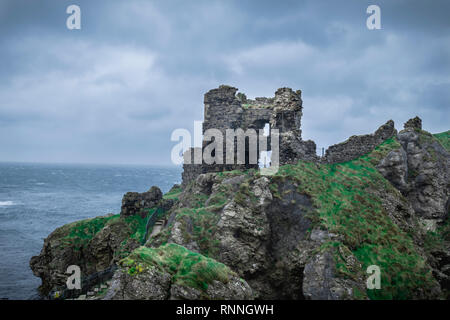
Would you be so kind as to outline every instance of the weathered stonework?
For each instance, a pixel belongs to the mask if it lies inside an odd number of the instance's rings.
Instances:
[[[331,146],[326,150],[325,157],[321,159],[322,162],[331,163],[339,163],[349,161],[361,156],[373,150],[375,147],[396,134],[396,131],[393,120],[389,120],[372,134],[356,136],[351,136],[347,141]]]
[[[194,157],[196,152],[200,152],[200,157],[202,149],[200,148],[191,148],[183,154],[184,160],[182,176],[182,187],[185,187],[189,182],[194,181],[197,177],[199,175],[203,173],[202,164],[195,164],[194,159]]]
[[[222,163],[206,164],[203,160],[201,164],[194,164],[193,152],[185,154],[183,181],[184,186],[195,179],[201,173],[216,172],[257,168],[258,164],[252,164],[247,154],[244,164],[237,164],[237,144],[235,140],[235,164],[226,164],[225,152],[226,148],[226,129],[239,129],[245,130],[254,129],[258,133],[268,124],[270,128],[279,130],[280,144],[280,165],[295,162],[300,159],[311,160],[316,160],[315,147],[314,141],[302,141],[301,136],[300,124],[301,126],[302,109],[301,90],[295,91],[289,88],[281,88],[276,91],[274,98],[256,98],[252,100],[246,98],[245,94],[237,93],[238,89],[230,86],[223,85],[218,88],[211,90],[204,95],[204,111],[203,134],[209,129],[218,129],[224,137],[223,145],[224,157]],[[267,148],[260,146],[258,140],[257,155],[262,151],[270,151],[270,135],[267,140]],[[211,141],[204,141],[202,151]],[[185,161],[191,158],[191,162]]]

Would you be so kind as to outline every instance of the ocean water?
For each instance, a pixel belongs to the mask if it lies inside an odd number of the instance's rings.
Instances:
[[[167,192],[173,184],[181,182],[181,168],[170,168],[150,166],[71,165],[38,164],[0,163],[0,299],[30,299],[37,298],[37,288],[41,283],[40,279],[34,276],[29,266],[31,256],[38,255],[43,245],[43,241],[55,228],[74,221],[112,213],[119,213],[123,194],[129,191],[145,192],[153,185],[160,187],[163,192]]]

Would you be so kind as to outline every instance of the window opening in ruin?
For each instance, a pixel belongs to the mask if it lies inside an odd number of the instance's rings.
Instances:
[[[271,165],[271,151],[266,151],[268,150],[265,151],[260,151],[259,153],[258,164],[259,168],[269,168]],[[270,135],[270,127],[269,123],[266,123],[264,126],[263,130],[264,130],[263,134],[265,137],[269,137]],[[268,149],[268,145],[267,148]]]

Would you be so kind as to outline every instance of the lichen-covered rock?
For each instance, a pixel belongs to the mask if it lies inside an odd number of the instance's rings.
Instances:
[[[354,275],[353,279],[338,277],[335,258],[335,255],[340,254],[339,249],[333,247],[324,250],[312,257],[310,261],[306,264],[304,269],[303,294],[306,299],[317,300],[332,300],[363,299],[367,299],[365,283],[360,264],[356,258],[347,250],[348,254],[345,257],[345,266],[353,271]]]
[[[407,155],[403,148],[396,150],[392,150],[380,163],[377,168],[383,176],[391,182],[394,186],[400,190],[404,191],[408,191],[408,168]]]
[[[159,272],[155,267],[147,268],[145,271],[135,275],[130,275],[125,269],[119,269],[113,276],[111,285],[106,294],[103,300],[164,300],[169,298],[170,292],[171,276],[167,273]]]
[[[399,149],[391,151],[380,163],[377,167],[381,174],[387,179],[406,196],[413,207],[417,216],[424,219],[436,219],[442,222],[448,213],[448,205],[450,197],[450,158],[449,154],[435,138],[427,132],[421,130],[421,119],[417,117],[408,121],[405,125],[405,130],[398,133],[397,137],[401,145]]]

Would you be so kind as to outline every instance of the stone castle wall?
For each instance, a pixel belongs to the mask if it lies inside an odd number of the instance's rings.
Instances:
[[[184,160],[182,176],[182,187],[184,187],[190,182],[195,180],[198,176],[199,175],[203,173],[203,171],[202,164],[195,164],[194,160],[195,154],[196,150],[197,151],[201,152],[201,148],[191,148],[183,154]]]
[[[396,134],[396,131],[393,120],[389,120],[372,134],[356,136],[352,136],[346,141],[329,147],[326,151],[324,158],[321,159],[321,162],[330,163],[338,163],[350,161],[371,151],[377,146],[383,142]]]

